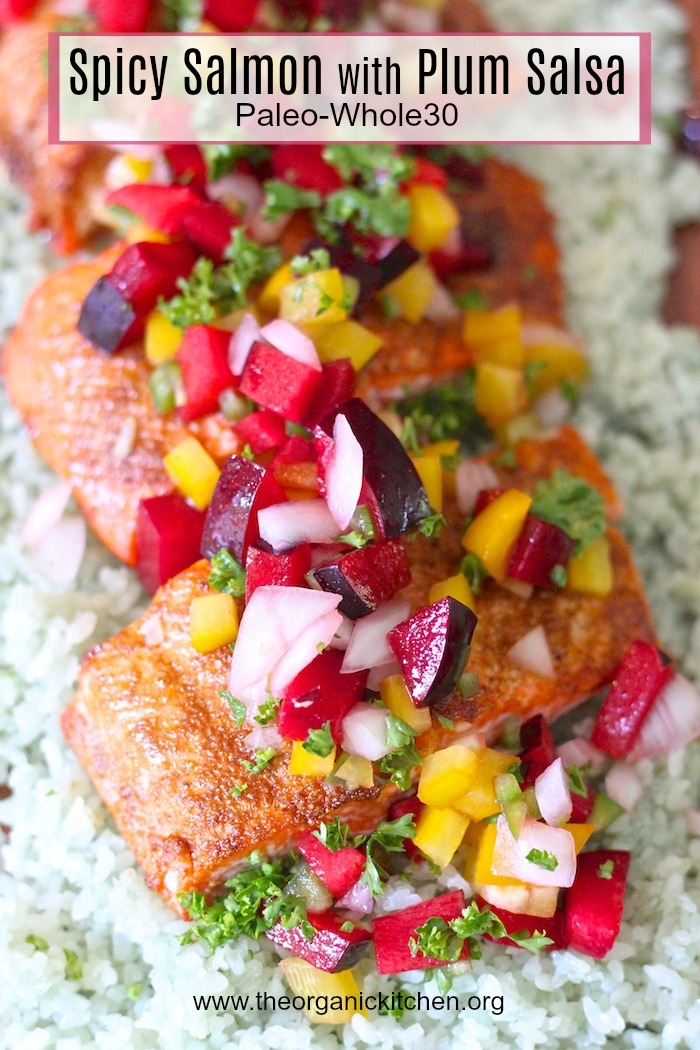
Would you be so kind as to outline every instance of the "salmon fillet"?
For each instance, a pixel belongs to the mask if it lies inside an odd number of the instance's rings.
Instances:
[[[237,729],[227,704],[217,691],[226,688],[230,654],[227,648],[205,656],[192,650],[187,626],[191,599],[208,592],[209,562],[202,561],[164,585],[142,618],[86,656],[76,694],[61,718],[62,728],[143,869],[149,886],[178,911],[177,893],[193,891],[215,892],[245,856],[255,849],[275,853],[289,848],[304,831],[338,815],[356,832],[371,830],[385,815],[398,790],[394,785],[354,790],[287,774],[290,745],[285,741],[270,766],[254,776],[241,763],[254,755],[244,741],[250,728]],[[627,545],[617,530],[609,529],[614,571],[614,590],[604,598],[566,592],[539,593],[526,603],[490,581],[483,586],[476,601],[478,618],[468,668],[478,674],[482,691],[467,701],[455,693],[439,709],[457,722],[466,720],[492,737],[506,715],[558,714],[608,683],[631,639],[655,640],[650,612]],[[414,608],[426,603],[429,584],[456,571],[462,554],[455,508],[449,508],[449,523],[436,543],[417,535],[406,540],[413,580],[405,592]],[[593,458],[573,432],[563,431],[546,441],[524,443],[518,453],[524,463],[537,445],[538,468],[518,467],[518,483],[528,487],[560,464],[572,468],[580,452],[579,475],[603,477]],[[550,680],[512,666],[505,657],[510,645],[539,622],[546,628],[557,674]],[[437,725],[417,741],[424,755],[454,739],[454,735]],[[230,792],[241,782],[248,786],[238,800]],[[512,472],[503,472],[503,484],[512,484]]]

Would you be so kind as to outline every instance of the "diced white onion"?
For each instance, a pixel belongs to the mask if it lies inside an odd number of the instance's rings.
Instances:
[[[479,494],[482,490],[496,488],[499,484],[499,478],[491,466],[486,462],[470,459],[466,459],[459,463],[456,469],[455,475],[456,497],[459,511],[465,515],[472,514]]]
[[[444,285],[437,283],[434,293],[424,313],[425,318],[433,322],[438,323],[449,322],[461,316],[462,312],[455,303],[452,296]]]
[[[231,337],[228,350],[228,365],[234,376],[241,376],[253,343],[260,338],[260,329],[257,321],[252,314],[246,313]]]
[[[233,199],[243,205],[244,209],[243,219],[247,222],[257,213],[263,203],[264,192],[260,183],[253,175],[230,173],[209,184],[207,189],[210,197],[228,204]]]
[[[537,398],[533,404],[533,409],[541,426],[545,428],[555,427],[562,423],[571,413],[571,404],[558,387],[553,387]]]
[[[75,581],[86,549],[87,535],[86,523],[82,517],[63,517],[34,546],[32,552],[32,562],[36,570],[51,583],[57,586],[65,586]]]
[[[564,743],[557,748],[557,753],[562,759],[565,766],[575,765],[579,767],[589,765],[593,774],[599,774],[605,767],[608,761],[608,757],[588,740],[582,737],[576,737]]]
[[[543,626],[539,625],[516,642],[506,654],[509,661],[523,669],[532,671],[544,677],[555,678],[555,672],[551,652]]]
[[[567,775],[561,758],[557,758],[536,778],[534,787],[536,800],[542,816],[546,823],[552,826],[560,826],[568,821],[572,813],[572,801]]]
[[[364,456],[363,450],[345,415],[340,414],[335,417],[333,428],[333,445],[325,471],[325,496],[328,507],[341,533],[348,528],[358,504],[363,482]]]
[[[605,790],[608,796],[616,802],[627,812],[632,811],[642,798],[644,789],[641,780],[633,767],[626,763],[619,762],[613,765],[605,779]]]
[[[277,318],[260,329],[260,336],[287,356],[320,372],[322,368],[314,343],[309,337],[296,326],[285,320]]]
[[[262,726],[256,725],[246,736],[243,740],[243,744],[249,749],[254,751],[259,750],[263,750],[272,747],[278,748],[282,743],[282,738],[275,726]]]
[[[365,703],[357,703],[342,721],[342,748],[349,754],[375,761],[379,760],[389,753],[390,749],[387,743],[387,722],[385,710]]]
[[[499,815],[492,864],[494,874],[514,878],[539,886],[569,887],[573,883],[576,870],[576,855],[573,837],[567,829],[549,826],[526,816],[517,841],[513,836],[504,817]],[[527,859],[532,850],[554,855],[557,861],[555,869],[551,871]]]
[[[319,499],[290,501],[263,508],[258,513],[258,525],[261,539],[270,545],[276,553],[288,551],[302,543],[329,543],[338,535],[338,527],[324,499]]]
[[[410,602],[395,600],[384,603],[373,613],[356,621],[353,630],[340,673],[350,673],[361,670],[391,664],[395,661],[395,655],[387,640],[387,633],[410,615]]]
[[[659,755],[682,748],[700,735],[700,695],[697,690],[683,675],[676,673],[662,690],[643,722],[638,737],[627,759],[633,762],[643,758]]]
[[[374,904],[374,900],[370,888],[364,883],[358,881],[347,891],[345,895],[336,902],[336,906],[347,909],[362,915],[370,914],[373,910]]]

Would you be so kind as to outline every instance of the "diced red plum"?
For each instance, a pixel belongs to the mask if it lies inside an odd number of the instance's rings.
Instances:
[[[365,548],[350,551],[329,564],[318,566],[311,574],[323,590],[343,595],[339,608],[340,612],[352,619],[356,619],[371,613],[382,603],[393,597],[395,593],[410,582],[410,569],[405,549],[401,541],[397,539],[374,544]]]
[[[332,456],[333,445],[332,441],[333,427],[336,416],[342,412],[364,452],[364,481],[372,496],[372,510],[380,521],[382,534],[389,539],[415,527],[432,513],[425,489],[403,445],[386,424],[359,398],[353,398],[323,417],[314,430],[319,462],[319,481],[322,492],[326,468]]]
[[[328,252],[330,266],[338,268],[343,275],[354,278],[358,284],[358,295],[351,311],[352,316],[358,314],[366,304],[378,287],[380,277],[378,268],[368,261],[364,256],[357,253],[347,246],[341,244],[335,245],[328,244],[321,238],[310,238],[303,246],[301,254],[308,254],[315,249],[322,248]]]
[[[292,422],[302,423],[321,384],[322,372],[285,354],[273,346],[262,341],[256,341],[251,348],[240,381],[240,391],[263,407],[270,409]]]
[[[562,529],[529,513],[523,527],[513,547],[508,561],[506,573],[508,577],[545,589],[557,589],[552,579],[552,572],[556,566],[566,566],[573,552],[575,543]]]
[[[318,729],[329,721],[332,736],[338,744],[342,738],[342,721],[354,705],[364,700],[368,671],[362,671],[346,674],[340,673],[344,652],[336,649],[327,649],[316,657],[307,667],[302,670],[284,692],[278,715],[278,730],[286,739],[306,740],[310,729]]]
[[[4,26],[10,23],[16,19],[20,19],[26,15],[36,7],[38,0],[3,0],[0,4],[0,26]]]
[[[138,510],[136,532],[137,571],[146,589],[152,594],[164,583],[199,559],[201,539],[205,515],[185,501],[179,494],[173,493],[142,500]]]
[[[272,158],[272,167],[275,177],[303,189],[314,190],[324,194],[330,193],[341,188],[343,184],[343,180],[335,168],[324,160],[322,154],[324,147],[317,145],[293,144],[284,144],[275,147]]]
[[[186,329],[177,355],[182,371],[182,379],[187,401],[179,410],[179,415],[184,421],[188,422],[219,410],[219,398],[223,391],[234,386],[235,380],[228,363],[229,332],[206,325],[192,325]]]
[[[595,958],[603,958],[611,949],[619,933],[623,913],[626,882],[630,861],[630,852],[617,850],[597,850],[579,855],[575,881],[565,895],[565,945]],[[610,861],[613,868],[609,872],[605,867]]]
[[[419,951],[413,956],[409,946],[409,940],[416,937],[416,930],[431,918],[438,917],[448,922],[459,917],[465,907],[464,894],[460,890],[447,893],[435,898],[396,912],[373,919],[372,932],[376,954],[377,969],[380,974],[390,974],[432,968],[446,964],[443,960],[432,958]],[[470,958],[466,941],[460,959],[464,960]]]
[[[257,454],[278,448],[286,442],[287,438],[284,421],[279,415],[267,409],[252,413],[233,424],[233,428],[240,440],[249,445],[253,453]]]
[[[354,966],[367,948],[371,937],[370,932],[359,927],[346,931],[341,930],[342,920],[331,911],[323,913],[308,913],[307,918],[318,931],[312,940],[308,942],[300,926],[287,929],[279,922],[265,933],[267,938],[274,943],[310,963],[318,969],[328,972],[337,972]]]
[[[196,144],[172,144],[164,147],[163,152],[174,181],[189,186],[198,193],[204,193],[207,179],[207,167],[202,151]]]
[[[231,235],[234,228],[240,225],[240,220],[223,204],[217,201],[202,201],[185,214],[182,219],[181,228],[182,235],[189,241],[198,252],[209,257],[217,264],[223,261],[225,251],[231,241]]]
[[[448,176],[444,168],[427,158],[418,155],[414,159],[414,174],[403,184],[406,188],[417,184],[430,185],[443,189],[447,186],[448,180]]]
[[[275,455],[272,461],[272,466],[283,465],[305,462],[316,462],[316,447],[313,440],[305,438],[300,435],[293,435],[287,439],[285,443]]]
[[[152,0],[130,0],[129,4],[120,0],[90,0],[88,7],[94,15],[100,29],[106,33],[138,33],[146,30]]]
[[[664,660],[656,647],[645,641],[638,640],[631,643],[625,654],[596,718],[590,739],[594,745],[615,759],[622,759],[631,751],[645,719],[658,695],[675,673],[674,665]]]
[[[533,786],[536,779],[557,757],[554,743],[550,729],[542,715],[536,715],[529,719],[521,726],[520,733],[521,755],[521,769],[523,776],[523,787]]]
[[[349,359],[340,359],[324,364],[322,368],[321,381],[305,419],[305,426],[312,429],[322,417],[351,398],[354,394],[356,382],[356,373]]]
[[[401,275],[420,258],[420,253],[406,240],[401,240],[385,255],[378,260],[377,265],[379,276],[377,287],[381,289]]]
[[[414,704],[418,706],[431,705],[448,696],[456,687],[463,672],[477,618],[472,610],[451,596],[420,609],[388,632],[387,639],[401,666],[403,677]]]
[[[595,802],[596,794],[591,785],[586,785],[587,789],[587,793],[585,797],[571,791],[572,812],[568,822],[575,823],[586,823],[592,811]]]
[[[473,512],[475,517],[484,510],[497,498],[503,494],[506,490],[501,488],[480,489],[477,496]]]
[[[203,18],[211,22],[219,29],[224,32],[234,33],[249,29],[253,25],[257,9],[259,5],[259,0],[238,0],[234,3],[229,0],[205,0],[203,10]]]
[[[137,183],[114,189],[106,198],[106,204],[121,207],[136,215],[151,227],[167,234],[179,234],[182,220],[185,214],[201,202],[201,197],[188,186],[171,185],[167,186],[142,183]]]
[[[457,273],[462,273],[482,271],[489,268],[493,261],[492,253],[484,246],[467,238],[462,235],[456,251],[445,249],[438,249],[429,253],[429,261],[437,276],[443,280]]]
[[[490,910],[503,924],[508,934],[516,934],[524,931],[531,935],[537,933],[542,934],[552,940],[553,944],[545,946],[544,950],[552,951],[566,948],[566,943],[564,931],[564,911],[558,908],[553,917],[545,918],[530,915],[513,913],[488,903],[477,897],[477,902],[480,908],[487,906]],[[502,945],[518,947],[518,943],[507,937],[496,939],[487,934],[486,939],[497,942]]]
[[[312,872],[320,879],[335,898],[342,898],[359,879],[365,866],[365,854],[351,845],[335,851],[330,850],[312,831],[305,833],[297,842],[296,849],[303,856]]]
[[[201,552],[204,557],[211,558],[221,549],[227,549],[239,562],[243,563],[248,546],[259,539],[257,514],[260,509],[287,500],[284,492],[275,480],[270,471],[242,456],[232,456],[224,465],[207,512],[203,531]]]
[[[81,307],[77,323],[77,329],[87,340],[102,351],[111,354],[139,338],[143,330],[144,322],[142,318],[137,319],[136,313],[133,307],[112,284],[107,274],[99,278],[90,290]]]
[[[138,242],[127,247],[115,262],[109,276],[110,281],[125,299],[133,305],[138,315],[143,317],[155,307],[160,297],[169,298],[176,294],[178,278],[188,276],[194,264],[196,257],[190,246],[183,243],[164,244],[152,242]]]
[[[399,819],[408,813],[412,815],[415,825],[417,823],[424,806],[416,794],[392,804],[389,811],[389,820],[391,821]],[[407,857],[415,862],[421,862],[425,859],[422,853],[410,838],[403,839],[403,849]]]
[[[306,582],[305,577],[310,567],[311,549],[309,544],[301,544],[289,552],[276,554],[251,545],[247,551],[245,567],[246,572],[245,599],[247,603],[258,586],[284,586],[303,587]]]

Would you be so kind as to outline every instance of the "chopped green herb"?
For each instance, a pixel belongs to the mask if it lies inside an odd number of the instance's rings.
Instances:
[[[572,764],[566,768],[570,790],[572,793],[585,798],[588,794],[588,789],[582,775],[586,770],[586,766],[582,768]],[[587,768],[591,768],[588,763]]]
[[[474,595],[479,593],[482,581],[488,577],[488,571],[479,558],[475,553],[469,552],[462,560],[460,567],[460,571],[465,577]]]
[[[464,672],[460,678],[458,684],[458,691],[463,698],[467,699],[477,694],[480,690],[480,685],[478,675],[474,672]]]
[[[393,406],[402,418],[412,417],[421,441],[430,442],[458,439],[475,452],[489,442],[489,431],[483,419],[476,411],[475,394],[475,371],[470,367],[450,381],[430,387],[422,392],[405,396]]]
[[[597,874],[599,878],[607,880],[611,879],[614,871],[614,863],[612,859],[608,859],[599,866],[597,870]]]
[[[334,299],[328,293],[321,291],[318,308],[315,315],[317,318],[329,310],[334,304]]]
[[[364,504],[357,507],[350,524],[350,529],[347,533],[337,536],[338,541],[357,548],[365,547],[376,538],[374,523],[369,508]]]
[[[553,567],[550,573],[550,578],[555,587],[562,588],[566,586],[568,579],[568,574],[566,569],[563,565],[559,564]]]
[[[83,976],[83,968],[80,960],[76,952],[68,948],[64,948],[65,964],[65,971],[67,979],[73,981],[79,981]]]
[[[522,784],[524,780],[524,776],[523,774],[520,760],[516,759],[507,769],[507,773],[515,777],[519,785]]]
[[[422,757],[412,741],[382,757],[379,763],[379,770],[402,790],[406,790],[411,786],[412,778],[412,772],[422,761]]]
[[[420,449],[414,420],[409,417],[403,420],[401,434],[399,435],[401,443],[412,455],[420,455]]]
[[[268,693],[265,701],[259,705],[257,714],[253,718],[259,725],[264,726],[268,725],[276,720],[278,710],[281,700]]]
[[[211,558],[211,569],[208,579],[208,585],[217,591],[229,593],[235,597],[242,596],[245,592],[245,571],[241,565],[228,550],[222,548]]]
[[[236,728],[240,728],[244,723],[247,713],[247,709],[244,703],[233,695],[228,689],[218,690],[218,694],[228,703],[234,717]]]
[[[341,932],[351,932],[355,928],[353,923],[350,921],[346,921],[341,924],[340,928]]]
[[[576,383],[568,379],[565,378],[560,381],[559,386],[560,391],[564,398],[574,407],[578,401],[579,389]]]
[[[395,319],[401,316],[401,307],[395,298],[390,295],[386,294],[381,296],[379,300],[382,314],[386,319],[391,320]]]
[[[229,794],[236,799],[240,798],[243,793],[247,790],[248,785],[239,783],[230,788]]]
[[[453,720],[445,716],[438,714],[437,717],[440,724],[443,728],[454,729],[455,724]]]
[[[604,500],[599,491],[582,479],[574,476],[564,469],[558,468],[552,475],[550,479],[539,482],[535,490],[535,496],[530,509],[532,514],[562,529],[576,544],[575,553],[579,552],[593,541],[604,535],[606,525]]]
[[[547,368],[546,362],[537,360],[528,362],[524,365],[523,373],[529,397],[533,397],[535,393],[535,381],[537,376],[542,370]]]
[[[481,291],[474,289],[458,295],[454,296],[454,302],[460,309],[471,310],[484,310],[488,308],[488,301]]]
[[[411,212],[409,199],[388,183],[378,192],[353,186],[344,187],[328,195],[322,209],[315,214],[316,229],[327,241],[334,242],[338,237],[337,229],[351,223],[358,233],[370,234],[375,233],[385,237],[406,235],[409,229]]]
[[[446,524],[446,518],[440,513],[433,513],[433,514],[421,520],[417,527],[418,531],[427,537],[432,538],[438,536],[443,528]]]
[[[25,942],[33,946],[36,951],[46,952],[49,948],[49,943],[41,936],[33,934],[30,934],[25,937]]]
[[[532,848],[526,856],[526,860],[545,870],[554,871],[558,866],[558,858],[552,853],[545,850],[540,850],[536,848]]]
[[[370,146],[361,144],[333,144],[325,147],[323,151],[323,159],[335,168],[346,183],[357,177],[366,188],[373,188],[386,183],[397,185],[411,176],[415,169],[415,161],[410,157],[399,152],[394,145],[386,144],[374,144]]]
[[[257,749],[255,753],[255,761],[243,760],[242,765],[252,774],[258,774],[270,765],[271,761],[276,757],[278,751],[273,747],[269,747],[264,749]]]
[[[321,822],[318,829],[312,833],[331,851],[335,852],[347,846],[350,841],[349,831],[348,826],[340,821],[338,817],[330,822]]]
[[[163,415],[175,409],[176,405],[182,401],[180,394],[182,390],[182,374],[180,364],[175,361],[166,361],[155,368],[148,379],[149,389],[155,410],[159,415]]]
[[[332,752],[335,745],[331,732],[330,721],[327,721],[321,728],[309,730],[307,737],[301,747],[309,753],[322,757],[326,757]]]
[[[134,982],[127,987],[125,994],[130,1001],[137,1001],[142,995],[144,988],[143,982]]]
[[[509,449],[504,451],[493,459],[493,465],[500,468],[509,469],[515,469],[518,465],[517,457],[512,449]]]
[[[430,957],[450,962],[456,961],[461,955],[465,942],[469,940],[470,954],[472,958],[479,958],[481,953],[473,938],[488,935],[496,939],[507,937],[534,953],[538,952],[553,941],[539,932],[532,934],[526,930],[511,934],[508,934],[501,920],[486,906],[481,910],[476,901],[471,901],[458,917],[448,922],[440,918],[432,918],[416,930],[417,937],[408,942],[413,955],[419,951]]]
[[[262,214],[265,219],[273,221],[291,212],[303,209],[314,209],[320,206],[322,199],[320,194],[314,190],[303,189],[275,179],[264,181],[263,187],[265,194],[265,199]]]
[[[313,438],[313,432],[300,425],[287,420],[285,423],[285,432],[288,437],[298,436],[309,440]]]
[[[254,165],[265,161],[269,155],[269,148],[259,145],[229,144],[205,144],[200,147],[206,161],[208,181],[215,181],[233,170],[241,159],[245,159]],[[196,0],[179,0],[182,3],[196,7]],[[177,0],[165,0],[169,6]]]
[[[246,443],[243,449],[241,450],[240,455],[247,459],[251,461],[254,460],[254,454],[250,445],[251,444]]]
[[[357,837],[354,844],[358,846],[364,843],[366,854],[366,862],[360,881],[369,888],[373,896],[379,896],[383,891],[382,879],[387,878],[388,874],[385,870],[377,861],[374,855],[375,848],[379,847],[388,852],[402,852],[404,839],[413,839],[417,830],[411,814],[408,813],[393,821],[382,822],[373,834],[366,838],[362,836]]]
[[[294,274],[299,277],[330,268],[330,256],[327,248],[317,248],[311,250],[309,254],[295,256],[291,259],[290,264],[291,269]]]
[[[552,939],[545,935],[544,931],[536,931],[531,934],[527,929],[506,935],[520,947],[527,949],[534,954],[538,954],[543,948],[553,943]]]

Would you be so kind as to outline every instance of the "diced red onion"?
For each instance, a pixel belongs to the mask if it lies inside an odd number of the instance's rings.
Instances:
[[[505,578],[501,582],[501,586],[523,601],[528,601],[532,595],[534,591],[533,585],[520,580]]]
[[[260,329],[256,319],[252,314],[246,313],[233,333],[229,344],[228,355],[228,364],[234,376],[241,376],[247,360],[251,347],[260,337]]]
[[[358,881],[347,891],[345,895],[336,902],[336,906],[347,909],[362,915],[370,914],[373,910],[374,905],[374,901],[371,890],[365,883]]]
[[[567,829],[549,826],[526,816],[517,841],[513,836],[504,817],[499,815],[492,864],[494,874],[514,878],[539,886],[569,887],[573,883],[576,870],[576,855],[573,837]],[[558,861],[555,869],[550,871],[526,859],[533,849],[554,855]]]
[[[249,221],[263,204],[264,192],[261,185],[254,176],[248,175],[231,173],[223,176],[219,179],[209,184],[208,191],[210,196],[225,203],[232,198],[244,205],[244,221]]]
[[[640,759],[659,755],[682,748],[700,735],[700,695],[695,687],[682,675],[677,673],[661,691],[643,722],[639,735],[627,759],[633,762]]]
[[[619,762],[613,765],[605,779],[605,790],[608,796],[620,805],[627,812],[633,810],[642,798],[644,790],[641,780],[633,767],[626,763]]]
[[[289,357],[320,372],[322,368],[315,346],[311,339],[296,326],[283,319],[275,319],[260,329],[260,337]]]
[[[85,520],[80,517],[62,517],[34,546],[32,552],[32,562],[34,567],[46,580],[57,586],[65,586],[75,581],[86,549],[87,534]]]
[[[288,224],[291,218],[291,213],[287,213],[274,220],[266,219],[263,214],[263,209],[259,209],[252,216],[248,224],[248,231],[251,238],[260,244],[265,245],[277,243]]]
[[[341,669],[342,674],[393,663],[395,656],[387,641],[387,633],[410,615],[410,603],[406,601],[397,600],[384,603],[374,612],[356,621]]]
[[[581,737],[577,737],[565,742],[557,748],[557,753],[562,759],[565,767],[573,765],[584,766],[590,764],[592,774],[599,774],[605,767],[608,761],[607,756],[588,740]]]
[[[385,710],[365,703],[357,703],[342,721],[342,748],[349,754],[375,761],[379,760],[389,753],[390,749],[387,743],[387,722]]]
[[[507,658],[510,662],[523,669],[532,671],[544,677],[555,678],[554,666],[550,648],[542,625],[538,625],[515,643],[507,653]]]
[[[567,775],[561,758],[557,758],[535,780],[535,796],[543,819],[551,826],[560,826],[568,821],[572,813],[572,800]]]
[[[498,476],[491,466],[486,462],[470,459],[466,459],[458,464],[455,474],[456,496],[459,511],[465,515],[472,514],[479,494],[484,489],[498,488],[499,483]]]
[[[59,482],[44,490],[35,501],[28,514],[22,526],[20,537],[23,545],[31,548],[41,541],[54,526],[59,522],[63,515],[71,496],[71,486],[66,482]]]
[[[338,535],[338,527],[324,499],[319,499],[290,501],[261,509],[258,513],[258,525],[261,539],[270,545],[276,553],[287,551],[305,542],[318,543],[329,543]]]
[[[571,411],[571,404],[557,386],[540,395],[533,403],[534,412],[541,426],[547,428],[558,426],[568,417]]]
[[[335,417],[333,428],[333,447],[325,471],[325,487],[327,504],[338,528],[336,532],[343,532],[348,527],[357,507],[362,487],[364,462],[363,450],[347,419],[342,413]]]
[[[460,316],[462,312],[455,303],[451,295],[445,286],[438,283],[434,293],[425,311],[424,317],[429,320],[436,323],[448,322],[454,320]]]

